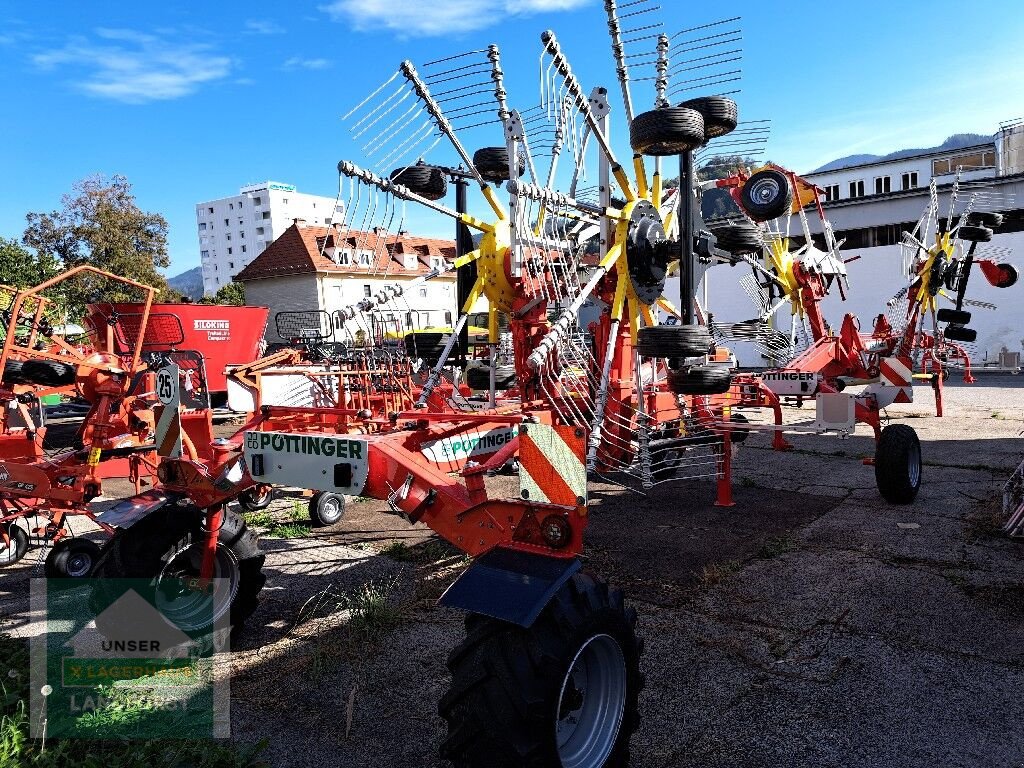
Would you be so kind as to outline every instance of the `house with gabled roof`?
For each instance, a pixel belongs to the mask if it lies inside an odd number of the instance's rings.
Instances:
[[[291,342],[294,328],[288,323],[277,324],[273,318],[280,312],[321,312],[319,333],[325,333],[328,321],[333,326],[334,340],[343,341],[361,325],[357,322],[345,328],[335,312],[377,294],[386,286],[403,286],[403,294],[376,315],[386,330],[399,332],[439,326],[450,326],[457,317],[456,275],[454,271],[439,275],[408,290],[404,288],[433,269],[445,269],[455,257],[455,241],[415,236],[406,232],[362,231],[347,229],[341,223],[330,226],[308,226],[304,220],[297,220],[234,278],[245,286],[246,304],[268,306],[272,314],[266,335],[268,343]]]

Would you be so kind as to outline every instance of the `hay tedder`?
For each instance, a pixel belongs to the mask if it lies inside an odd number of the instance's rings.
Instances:
[[[154,434],[152,372],[143,350],[154,338],[174,345],[182,340],[180,323],[173,315],[149,313],[156,289],[83,265],[30,289],[11,292],[9,305],[4,312],[5,337],[0,357],[0,405],[0,558],[5,564],[23,558],[32,539],[41,544],[40,559],[44,556],[47,576],[78,577],[89,575],[101,549],[92,540],[74,536],[69,523],[76,516],[85,516],[111,535],[115,530],[92,511],[89,503],[101,495],[103,479],[124,478],[133,481],[138,492],[147,481],[155,483],[156,465]],[[59,295],[64,287],[89,281],[95,286],[112,286],[144,296],[135,313],[119,314],[106,305],[90,305],[85,329],[55,325],[56,308],[50,296]],[[53,393],[85,403],[81,425],[62,448],[46,445],[47,421],[42,398]],[[193,435],[206,452],[210,439],[208,407],[202,397],[202,360],[188,353],[174,353],[174,360],[191,360],[193,407],[185,418]]]
[[[475,560],[440,600],[468,612],[465,640],[448,657],[453,683],[439,704],[449,730],[441,754],[459,766],[624,766],[638,718],[642,642],[621,591],[581,571],[580,557],[588,519],[588,478],[601,478],[639,491],[675,479],[712,480],[719,504],[731,504],[730,469],[734,448],[752,429],[736,408],[773,395],[756,378],[735,380],[729,367],[716,362],[711,334],[695,310],[695,263],[716,253],[694,211],[692,151],[737,128],[736,103],[723,96],[709,96],[669,105],[669,36],[653,34],[654,109],[634,114],[623,35],[615,2],[605,2],[633,157],[624,165],[614,149],[611,105],[605,87],[584,91],[553,31],[541,35],[541,102],[523,113],[510,106],[497,45],[416,67],[409,61],[345,117],[372,165],[339,162],[341,185],[349,189],[346,222],[378,221],[376,242],[386,247],[388,231],[403,229],[406,204],[420,205],[479,235],[462,239],[454,262],[435,268],[420,281],[459,271],[461,315],[428,356],[364,333],[364,343],[315,353],[284,349],[230,372],[253,417],[231,439],[214,440],[206,457],[183,440],[180,370],[167,359],[156,373],[155,443],[160,446],[159,485],[111,507],[100,519],[118,530],[96,564],[96,576],[156,578],[180,626],[193,629],[208,621],[211,579],[227,587],[213,614],[238,628],[254,610],[264,581],[262,551],[229,502],[262,505],[272,485],[312,489],[311,514],[322,523],[340,518],[346,494],[387,500],[391,512],[429,527]],[[469,398],[448,371],[473,307],[481,296],[488,302],[488,366],[497,367],[505,327],[515,385],[499,392],[492,374],[486,398]],[[377,327],[373,317],[402,309],[415,282],[386,289],[317,323],[317,328]],[[447,165],[415,162],[441,144],[478,187],[486,217],[443,203]],[[513,456],[519,457],[519,490],[513,498],[494,497],[485,477]],[[664,194],[661,175],[662,157],[684,157],[683,194]],[[467,151],[463,137],[484,124],[499,128],[505,144]],[[916,491],[920,465],[878,457]],[[671,262],[679,263],[679,307],[664,296]],[[295,406],[287,398],[299,390],[318,399]],[[598,310],[585,327],[579,319],[585,302]],[[682,34],[684,49],[702,44]],[[335,248],[329,236],[321,244],[326,255]],[[650,178],[643,156],[655,158]],[[661,312],[678,322],[659,325]]]

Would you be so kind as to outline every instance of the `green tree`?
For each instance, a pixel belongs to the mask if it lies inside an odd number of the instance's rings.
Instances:
[[[207,304],[211,304],[241,306],[245,304],[245,294],[244,285],[240,283],[232,281],[223,286],[212,296],[203,298],[200,303]]]
[[[56,263],[51,257],[36,257],[14,239],[8,239],[0,237],[0,284],[18,288],[26,288],[34,286],[56,275],[58,271]]]
[[[41,260],[58,263],[66,270],[82,265],[88,265],[159,289],[158,298],[166,297],[167,281],[158,269],[168,267],[167,239],[168,223],[162,215],[143,211],[137,205],[129,182],[124,176],[116,175],[107,179],[101,176],[90,177],[75,183],[72,193],[63,196],[60,209],[47,213],[29,213],[23,239],[25,245],[35,250]],[[141,299],[141,293],[126,286],[95,279],[81,279],[62,287],[62,301],[71,316],[79,315],[89,301],[132,301]]]

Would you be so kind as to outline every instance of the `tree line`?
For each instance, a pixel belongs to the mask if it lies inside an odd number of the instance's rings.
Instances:
[[[0,284],[20,289],[32,287],[73,268],[86,265],[157,288],[156,301],[176,302],[188,299],[168,284],[161,271],[170,265],[167,244],[168,222],[161,214],[142,210],[137,204],[130,183],[123,175],[109,177],[93,176],[75,183],[71,192],[62,196],[60,208],[49,212],[31,212],[26,215],[27,225],[20,240],[0,237]],[[141,293],[121,284],[94,278],[79,278],[60,284],[51,298],[67,319],[81,318],[86,304],[96,301],[127,302],[140,300]],[[206,303],[244,304],[244,292],[240,284],[228,283],[215,296],[204,299]]]

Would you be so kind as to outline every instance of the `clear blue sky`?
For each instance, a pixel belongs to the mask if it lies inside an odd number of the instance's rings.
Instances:
[[[601,0],[437,0],[427,3],[392,0],[324,0],[283,4],[263,2],[173,3],[78,2],[20,3],[1,1],[0,12],[0,236],[21,236],[26,212],[54,209],[75,180],[94,173],[127,175],[143,209],[161,212],[170,222],[171,275],[199,264],[193,203],[235,193],[241,184],[269,179],[295,183],[300,191],[332,195],[337,191],[336,162],[343,157],[358,159],[339,117],[387,77],[404,57],[420,62],[494,42],[501,45],[512,104],[536,104],[539,32],[554,28],[586,89],[598,84],[616,87]],[[663,0],[665,27],[671,32],[732,15],[742,15],[744,60],[740,116],[773,119],[769,157],[802,172],[837,157],[858,152],[884,153],[909,146],[930,146],[958,132],[993,133],[1001,120],[1024,116],[1024,11],[1018,3],[920,0],[806,3],[740,1],[724,6]],[[637,100],[646,106],[651,98],[650,85],[638,84]],[[447,232],[444,221],[422,226]]]

